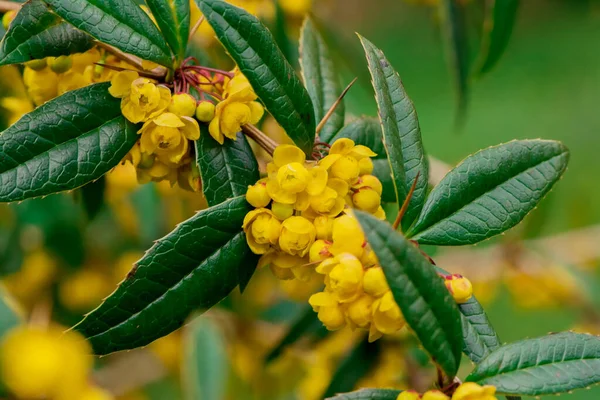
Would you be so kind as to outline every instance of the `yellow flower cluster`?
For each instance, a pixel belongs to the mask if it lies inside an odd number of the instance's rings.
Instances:
[[[45,328],[33,326],[20,326],[8,332],[0,345],[0,369],[2,377],[2,381],[11,392],[19,398],[35,399],[42,398],[49,398],[55,400],[69,400],[73,399],[92,400],[111,400],[112,396],[100,389],[89,384],[89,377],[92,366],[91,348],[81,335],[72,331],[63,332],[60,327],[52,326]]]
[[[397,400],[497,400],[495,387],[490,385],[482,386],[472,382],[462,383],[455,391],[451,398],[439,390],[430,390],[421,395],[414,390],[404,391],[398,395]]]
[[[357,221],[351,214],[351,208],[361,209],[385,220],[385,213],[381,206],[382,183],[372,174],[373,166],[371,158],[376,155],[367,146],[356,145],[351,139],[342,138],[333,143],[327,156],[317,162],[306,162],[304,153],[297,147],[290,145],[280,145],[274,152],[273,161],[267,165],[268,176],[249,188],[245,198],[255,209],[246,215],[243,225],[248,244],[254,253],[262,255],[259,265],[269,265],[275,276],[285,280],[295,279],[308,282],[317,274],[324,278],[325,290],[312,296],[309,301],[326,327],[331,330],[337,330],[348,324],[352,327],[369,330],[370,340],[376,340],[384,334],[395,333],[404,326],[405,322],[388,286],[375,254],[366,243],[364,235]]]
[[[188,94],[177,94],[172,96],[169,89],[147,78],[141,77],[134,71],[121,71],[112,78],[109,91],[112,96],[121,99],[121,109],[124,116],[132,123],[144,123],[138,132],[141,136],[139,143],[132,149],[127,158],[136,168],[139,182],[143,182],[169,180],[172,185],[177,181],[184,189],[199,190],[199,174],[193,167],[190,141],[197,140],[200,135],[199,124],[193,117],[197,102]]]

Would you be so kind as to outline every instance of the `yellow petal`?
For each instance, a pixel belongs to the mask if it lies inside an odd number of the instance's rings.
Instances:
[[[332,145],[329,152],[330,155],[336,154],[345,155],[347,154],[353,149],[355,145],[354,141],[348,138],[343,138],[336,140]]]
[[[157,117],[153,120],[154,124],[164,127],[178,128],[186,126],[183,121],[176,115],[172,113],[163,113]]]
[[[181,129],[183,134],[187,139],[194,140],[198,140],[200,136],[200,131],[198,122],[194,119],[190,117],[181,117],[181,121],[182,120],[185,126]]]
[[[139,77],[138,73],[134,71],[119,71],[111,80],[111,85],[108,90],[110,94],[114,97],[121,98],[126,96],[130,91],[132,82]]]
[[[292,163],[298,163],[303,164],[306,158],[304,152],[297,147],[293,145],[279,145],[275,150],[273,156],[273,161],[276,167],[280,167],[287,164]]]
[[[264,114],[264,109],[263,107],[260,103],[254,101],[247,103],[247,104],[251,111],[251,115],[250,122],[252,124],[257,124],[262,118]]]
[[[221,132],[220,127],[220,123],[219,118],[214,118],[209,125],[209,132],[212,137],[220,144],[222,145],[224,142],[224,136]]]

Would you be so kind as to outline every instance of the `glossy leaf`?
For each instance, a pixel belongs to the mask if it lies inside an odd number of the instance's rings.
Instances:
[[[493,352],[479,364],[466,380],[483,385],[492,385],[496,387],[499,394],[531,395],[535,396],[568,392],[575,389],[584,388],[600,382],[600,337],[587,334],[581,334],[570,332],[564,332],[533,339],[526,339],[503,346]]]
[[[245,269],[255,267],[258,258],[249,250],[241,227],[244,216],[251,208],[243,197],[238,197],[201,211],[188,220],[178,225],[175,230],[155,243],[135,265],[134,269],[113,294],[106,299],[103,304],[86,316],[75,328],[86,336],[98,355],[143,346],[179,328],[194,310],[205,311],[226,297],[238,284]]]
[[[416,178],[417,185],[402,222],[402,225],[406,230],[418,215],[425,200],[428,184],[428,161],[424,153],[419,124],[415,108],[405,90],[398,74],[390,64],[381,50],[377,48],[365,38],[360,37],[366,54],[379,112],[379,118],[382,126],[383,140],[389,161],[397,198],[399,204],[403,204]]]
[[[146,3],[151,11],[163,35],[174,54],[181,60],[184,58],[187,45],[190,28],[190,4],[189,0],[146,0]]]
[[[509,43],[516,20],[520,1],[518,0],[487,0],[486,5],[486,14],[483,28],[484,30],[481,51],[481,59],[479,67],[479,73],[484,74],[490,71],[497,63],[505,51]]]
[[[44,0],[56,14],[77,28],[89,34],[96,39],[113,46],[125,52],[138,56],[143,59],[169,67],[172,65],[171,53],[161,33],[151,19],[139,6],[134,0]]]
[[[80,189],[81,200],[84,209],[89,219],[94,219],[101,210],[104,204],[104,199],[106,188],[106,181],[105,177],[101,177],[101,178],[93,182],[88,183]]]
[[[186,367],[183,371],[186,390],[189,399],[225,399],[229,369],[227,349],[223,333],[217,324],[209,318],[201,318],[195,320],[187,329],[186,335],[185,362]]]
[[[374,169],[373,173],[381,182],[383,187],[382,198],[382,202],[396,202],[396,195],[387,154],[383,145],[381,125],[377,119],[368,117],[364,117],[353,121],[345,126],[334,136],[329,141],[330,144],[336,140],[342,138],[351,138],[355,143],[367,146],[374,151],[377,155],[373,160]]]
[[[356,387],[359,381],[367,375],[371,369],[375,367],[381,351],[380,342],[369,343],[363,338],[346,356],[339,364],[323,397],[327,398],[336,394],[349,391]]]
[[[44,104],[24,116],[17,122],[0,134],[0,153],[6,156],[0,157],[0,202],[12,202],[77,188],[99,178],[119,163],[132,147],[138,138],[136,126],[130,123],[122,116],[119,99],[112,97],[108,92],[109,83],[100,83],[69,92]]]
[[[197,162],[201,173],[203,192],[210,206],[218,204],[228,199],[245,194],[249,185],[255,184],[260,178],[257,161],[247,140],[241,132],[237,134],[237,140],[226,140],[222,146],[211,137],[206,126],[202,125],[200,138],[196,143]]]
[[[277,46],[273,37],[266,27],[255,17],[244,10],[220,0],[196,0],[197,4],[216,33],[217,37],[252,85],[255,91],[269,111],[290,137],[307,155],[311,156],[314,143],[316,122],[312,102],[308,93],[293,69]]]
[[[407,322],[421,342],[424,348],[449,377],[454,377],[459,366],[463,344],[461,322],[458,307],[434,267],[411,242],[395,231],[389,223],[379,220],[363,212],[355,211],[367,239],[378,258],[395,299]]]
[[[474,363],[478,363],[484,358],[501,345],[500,341],[483,308],[474,295],[470,300],[465,303],[458,305],[461,315],[463,338],[463,351]]]
[[[543,140],[520,140],[484,149],[468,157],[446,175],[430,194],[420,216],[409,233],[419,243],[437,245],[463,245],[476,243],[506,231],[521,221],[539,202],[561,176],[567,167],[569,153],[566,147],[559,142]]]
[[[348,393],[339,394],[335,396],[326,400],[395,400],[401,392],[400,390],[388,389],[363,389]]]
[[[321,121],[331,107],[336,101],[342,92],[334,63],[329,50],[323,38],[311,18],[307,17],[301,30],[300,43],[300,65],[305,84],[312,101],[316,120]],[[340,102],[320,133],[320,141],[327,142],[344,126],[345,110],[343,102]]]
[[[93,43],[90,36],[76,29],[57,15],[51,12],[47,5],[42,0],[31,0],[23,5],[10,26],[0,45],[0,65],[23,63],[31,60],[54,56],[68,55],[74,53],[84,52],[92,47]]]

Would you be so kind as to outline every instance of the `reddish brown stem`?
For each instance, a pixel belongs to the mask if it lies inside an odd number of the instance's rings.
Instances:
[[[415,178],[408,194],[398,213],[397,217],[393,225],[394,229],[396,230],[398,229],[403,218],[408,208],[410,202],[414,193],[420,174],[420,172],[418,172]]]

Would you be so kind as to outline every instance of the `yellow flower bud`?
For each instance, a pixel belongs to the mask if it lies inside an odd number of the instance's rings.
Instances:
[[[332,177],[338,178],[348,182],[352,182],[358,177],[359,173],[359,169],[358,162],[355,158],[348,156],[343,156],[333,164],[330,170]]]
[[[246,195],[246,199],[249,204],[256,208],[262,208],[267,207],[271,200],[271,199],[266,188],[266,179],[260,179],[255,185],[249,186]]]
[[[356,183],[354,183],[352,187],[355,191],[366,187],[375,190],[381,197],[383,189],[382,185],[378,178],[372,175],[363,175],[359,177]]]
[[[107,275],[98,270],[86,268],[78,271],[74,274],[61,282],[59,289],[59,296],[61,303],[71,310],[79,312],[84,311],[88,311],[101,302],[101,300],[109,294],[113,288],[112,284]]]
[[[315,227],[316,231],[316,235],[317,239],[319,239],[331,241],[332,239],[333,225],[334,219],[330,217],[326,216],[319,216],[314,219],[313,223]]]
[[[71,56],[60,56],[58,57],[48,57],[47,61],[48,65],[53,72],[60,74],[64,73],[70,70],[73,64]]]
[[[279,238],[279,245],[282,250],[289,254],[304,257],[308,252],[316,237],[316,230],[314,226],[310,221],[303,217],[297,216],[293,216],[284,221],[281,226],[281,235]]]
[[[370,188],[365,187],[358,190],[358,191],[353,194],[352,199],[354,206],[358,209],[363,210],[370,213],[375,213],[378,209],[381,203],[381,198],[379,194],[374,190]]]
[[[335,298],[331,293],[325,292],[320,292],[310,296],[309,303],[315,312],[318,312],[318,317],[328,330],[338,330],[345,326],[346,323],[343,310],[340,306]]]
[[[81,74],[75,71],[71,70],[61,75],[59,79],[58,78],[57,94],[61,95],[69,91],[78,89],[86,86],[92,83],[92,81],[86,78]]]
[[[349,320],[357,326],[361,328],[364,328],[368,326],[372,319],[372,305],[374,300],[370,295],[364,294],[359,298],[349,304],[347,311],[347,315]]]
[[[44,59],[32,60],[25,63],[25,67],[29,68],[32,70],[36,71],[40,71],[47,67],[47,61],[44,57]]]
[[[196,108],[195,115],[198,120],[202,122],[209,123],[214,119],[216,106],[212,102],[206,101],[201,101]]]
[[[46,68],[36,71],[28,67],[25,68],[23,78],[29,94],[36,105],[40,105],[56,97],[58,93],[58,76],[48,68]]]
[[[285,204],[276,202],[273,202],[271,209],[275,216],[281,221],[285,220],[292,216],[294,212],[294,206],[289,204]]]
[[[270,210],[263,208],[250,211],[245,217],[243,223],[243,228],[246,235],[247,242],[251,250],[256,254],[265,254],[276,244],[279,238],[281,229],[281,224]]]
[[[344,253],[350,253],[357,257],[361,257],[364,250],[365,238],[361,228],[357,220],[346,214],[334,219],[332,233],[333,244],[331,247],[332,254],[337,255]]]
[[[175,114],[179,116],[193,117],[196,111],[196,101],[194,97],[189,94],[185,93],[181,93],[179,94],[175,94],[171,97],[171,101],[168,107],[168,111]]]
[[[79,400],[114,400],[114,397],[108,392],[98,387],[94,386],[90,386],[85,389],[81,395],[80,394]]]
[[[408,390],[400,393],[396,399],[397,400],[420,400],[421,398],[420,394],[417,392],[413,390]]]
[[[461,304],[466,302],[472,297],[473,293],[473,288],[471,282],[466,278],[458,274],[453,274],[445,279],[445,284],[448,289],[457,303]]]
[[[364,274],[363,285],[364,291],[368,294],[375,297],[380,297],[389,291],[389,287],[386,280],[383,270],[380,266],[376,266],[367,269]]]
[[[372,160],[369,157],[360,159],[358,163],[359,167],[359,174],[362,175],[370,174],[372,173],[374,169],[374,165]]]
[[[323,240],[316,240],[311,247],[309,251],[309,259],[310,263],[320,262],[332,256],[329,250],[331,243]]]
[[[462,384],[457,388],[452,397],[452,400],[497,400],[497,397],[495,395],[497,389],[493,386],[489,385],[481,386],[473,382],[467,382]]]
[[[345,203],[344,199],[338,196],[336,191],[328,187],[327,186],[323,192],[320,195],[311,197],[310,204],[313,210],[318,213],[327,215],[332,217],[336,216],[344,209]]]
[[[450,400],[450,397],[438,390],[431,390],[424,393],[421,400]]]
[[[302,164],[294,162],[295,163],[290,163],[280,167],[277,173],[277,181],[280,188],[291,193],[298,193],[303,191],[306,187],[310,179],[310,175],[306,168]]]
[[[401,312],[393,297],[392,292],[388,291],[380,298],[375,301],[373,305],[373,325],[376,330],[384,334],[392,334],[398,331],[405,325],[405,321]]]
[[[341,303],[345,303],[353,301],[362,294],[363,286],[363,280],[364,272],[363,267],[359,260],[352,254],[345,253],[335,257],[338,262],[333,268],[329,274],[330,290],[335,293]]]
[[[17,12],[13,10],[9,10],[3,15],[2,20],[2,24],[5,30],[8,30],[11,22],[13,21],[17,13]]]

